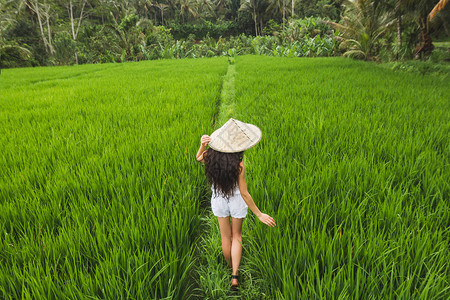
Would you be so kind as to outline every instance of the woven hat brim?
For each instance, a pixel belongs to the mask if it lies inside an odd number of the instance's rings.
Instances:
[[[220,152],[227,153],[232,153],[241,152],[249,149],[253,147],[258,144],[262,137],[262,133],[260,129],[256,126],[252,124],[243,123],[241,124],[245,124],[245,130],[250,136],[248,140],[244,143],[235,145],[229,143],[221,138],[221,131],[224,128],[220,128],[212,133],[210,137],[211,137],[211,141],[209,144],[210,148]]]

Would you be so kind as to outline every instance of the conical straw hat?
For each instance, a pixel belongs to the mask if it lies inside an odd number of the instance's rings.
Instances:
[[[262,136],[262,132],[257,126],[239,121],[234,119],[230,118],[224,125],[212,133],[210,137],[211,141],[209,142],[209,146],[213,149],[220,152],[230,153],[239,152],[246,150],[256,145],[260,140]]]

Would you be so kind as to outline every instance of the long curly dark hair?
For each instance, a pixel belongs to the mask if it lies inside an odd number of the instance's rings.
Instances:
[[[241,171],[240,161],[242,161],[244,152],[232,153],[225,153],[217,151],[211,148],[210,148],[204,153],[205,169],[205,173],[210,184],[214,186],[214,191],[216,194],[220,194],[227,198],[233,195],[233,192],[238,183],[238,178]]]

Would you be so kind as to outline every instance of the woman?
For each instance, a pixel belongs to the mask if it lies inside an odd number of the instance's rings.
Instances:
[[[265,224],[272,227],[276,225],[273,218],[259,210],[248,191],[245,179],[245,167],[242,160],[244,151],[256,145],[261,138],[261,130],[254,125],[244,123],[234,119],[231,119],[220,128],[212,133],[211,137],[204,134],[201,138],[201,144],[196,157],[198,161],[205,163],[205,172],[212,189],[211,208],[218,220],[221,234],[223,254],[227,263],[232,269],[232,276],[231,286],[235,289],[238,285],[238,272],[242,251],[242,241],[241,237],[242,223],[247,213],[248,208]],[[205,150],[208,143],[210,148]]]

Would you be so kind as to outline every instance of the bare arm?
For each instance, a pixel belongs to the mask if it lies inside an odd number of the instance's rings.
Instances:
[[[201,144],[196,156],[197,161],[202,162],[204,162],[204,158],[203,155],[205,152],[206,146],[210,141],[210,137],[207,135],[203,135],[201,138]]]
[[[247,189],[247,186],[245,178],[245,169],[244,164],[245,163],[241,162],[241,173],[240,171],[238,182],[240,193],[247,205],[253,213],[257,216],[260,221],[267,225],[272,227],[277,225],[276,224],[273,218],[268,215],[261,212],[254,202],[252,198]]]

